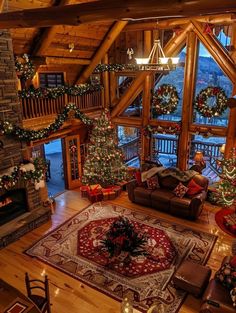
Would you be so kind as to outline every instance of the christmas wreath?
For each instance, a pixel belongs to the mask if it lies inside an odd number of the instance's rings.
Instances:
[[[32,79],[35,73],[35,68],[33,64],[30,60],[27,54],[23,54],[22,56],[16,56],[15,59],[15,67],[16,71],[20,74],[22,79],[26,81],[26,80],[31,79]]]
[[[196,109],[199,113],[201,115],[204,117],[210,117],[222,115],[222,114],[227,108],[227,97],[224,90],[219,87],[215,87],[209,86],[206,88],[201,90],[197,96],[194,105]],[[210,106],[209,107],[208,100],[210,98],[214,96],[216,100],[214,105]]]
[[[175,86],[168,84],[164,84],[158,87],[158,88],[153,95],[152,104],[152,111],[153,117],[156,117],[160,115],[172,113],[176,111],[179,100],[178,92],[177,91]]]

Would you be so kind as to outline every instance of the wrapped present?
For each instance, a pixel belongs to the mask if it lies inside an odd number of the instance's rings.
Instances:
[[[88,186],[90,187],[90,190],[95,191],[101,191],[102,189],[101,185],[99,184],[94,184],[96,185],[92,185]]]
[[[102,201],[103,199],[103,195],[101,191],[99,191],[89,190],[88,193],[88,198],[92,203]]]
[[[113,187],[110,187],[106,188],[102,188],[103,200],[106,200],[113,199],[117,196],[114,197],[115,192],[113,191]]]
[[[88,197],[88,195],[89,187],[87,186],[81,186],[80,189],[82,198],[83,197]]]

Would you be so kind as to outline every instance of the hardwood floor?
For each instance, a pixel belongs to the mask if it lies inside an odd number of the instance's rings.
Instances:
[[[0,251],[0,258],[1,278],[17,288],[25,294],[24,274],[27,270],[32,277],[38,277],[48,274],[50,281],[50,291],[52,307],[52,313],[114,313],[120,312],[120,303],[97,291],[61,272],[43,263],[24,254],[24,250],[26,249],[45,234],[91,203],[86,199],[82,199],[79,192],[75,190],[73,191],[67,191],[56,198],[56,206],[54,214],[52,216],[52,221],[47,223],[27,234],[14,243]],[[218,239],[208,262],[208,265],[212,268],[213,272],[218,268],[224,256],[230,254],[231,248],[232,238],[221,231],[217,226],[214,219],[214,214],[219,208],[206,203],[204,210],[197,221],[193,222],[178,218],[159,212],[153,209],[133,204],[128,200],[126,192],[123,192],[120,197],[110,202],[124,206],[131,209],[147,213],[157,217],[161,217],[174,222],[187,225],[193,228],[218,235]],[[181,308],[179,313],[199,313],[200,301],[189,295]]]

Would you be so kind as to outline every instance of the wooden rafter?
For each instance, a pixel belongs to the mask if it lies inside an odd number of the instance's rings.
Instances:
[[[125,21],[117,21],[113,26],[104,39],[102,43],[97,51],[94,56],[89,65],[76,80],[76,83],[85,83],[89,77],[92,73],[94,69],[101,60],[105,55],[122,30],[126,25],[129,22]]]
[[[133,82],[130,87],[124,94],[113,110],[111,114],[112,117],[119,116],[135,99],[140,93],[142,91],[143,87],[143,83],[147,74],[150,72],[143,72],[139,73],[136,78]],[[169,41],[164,48],[164,53],[168,56],[178,54],[179,52],[183,47],[185,43],[186,37],[187,32],[192,29],[192,27],[190,23],[184,28],[184,29],[182,33],[177,36],[175,36],[169,40]]]
[[[47,49],[50,45],[56,33],[57,27],[58,26],[53,26],[49,28],[44,28],[40,30],[39,35],[38,33],[33,41],[34,43],[30,52],[30,55],[35,56],[40,56],[45,55]],[[59,3],[56,3],[56,6],[63,6],[69,3],[69,0],[60,0]]]
[[[193,29],[197,35],[200,40],[204,45],[215,60],[224,72],[235,85],[236,82],[236,69],[235,64],[229,54],[220,43],[214,35],[204,33],[203,26],[202,24],[196,21],[192,20],[191,22],[194,27]]]
[[[46,64],[49,65],[60,65],[71,64],[84,65],[88,65],[90,64],[90,60],[86,59],[73,58],[59,57],[46,57]]]
[[[108,0],[100,0],[98,6],[98,2],[93,2],[62,6],[17,11],[0,14],[0,28],[39,27],[49,27],[55,25],[79,25],[83,23],[106,20],[113,21],[111,20],[123,19],[130,20],[155,16],[155,18],[162,17],[184,17],[211,14],[215,14],[234,13],[236,9],[236,4],[235,0],[214,0],[198,0],[194,1],[186,0],[178,1],[180,0],[146,0],[144,5],[143,0],[116,0],[112,1]]]
[[[189,18],[177,18],[175,19],[169,19],[161,21],[139,22],[135,22],[131,24],[129,24],[124,28],[123,32],[132,31],[145,31],[159,29],[170,29],[181,25],[188,24],[189,22]],[[223,25],[230,24],[234,23],[236,20],[236,14],[219,14],[221,15],[217,15],[197,16],[191,17],[191,20],[195,20],[199,22],[215,24],[219,24]]]

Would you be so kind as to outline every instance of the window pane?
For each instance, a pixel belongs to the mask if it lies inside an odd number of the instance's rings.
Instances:
[[[134,127],[119,126],[117,128],[118,142],[118,146],[122,149],[125,159],[126,164],[129,166],[138,167],[140,166],[139,157],[139,141],[140,143],[139,137],[140,139],[139,133],[139,129]]]
[[[197,151],[202,152],[203,158],[205,165],[202,169],[202,174],[207,177],[211,183],[219,180],[219,175],[220,167],[218,164],[217,160],[220,160],[222,158],[222,154],[220,151],[222,146],[226,141],[226,137],[211,137],[207,138],[200,135],[193,135],[192,138],[190,148],[189,167],[195,169],[193,165],[198,165],[199,161],[195,156]]]
[[[176,111],[170,114],[160,115],[159,115],[157,119],[164,120],[176,121],[180,121],[182,116],[182,101],[183,93],[184,73],[184,67],[180,66],[174,70],[170,71],[167,75],[163,75],[160,79],[157,75],[156,79],[156,83],[154,89],[154,93],[158,88],[158,87],[164,84],[169,84],[175,86],[179,97],[180,98],[177,107]],[[181,53],[178,55],[180,64],[184,64],[186,55],[186,52],[184,48]],[[153,113],[153,118],[156,119],[155,115]]]
[[[198,95],[201,90],[205,89],[209,86],[217,87],[221,87],[225,92],[228,98],[232,95],[232,84],[228,77],[226,76],[203,45],[200,43],[199,51],[198,66],[197,77],[196,84],[195,97]],[[211,125],[222,126],[226,127],[228,123],[228,119],[229,109],[227,109],[221,116],[205,117],[199,114],[195,107],[193,119],[194,123]],[[210,107],[216,105],[216,97],[209,97],[206,104]]]
[[[152,134],[151,141],[151,145],[152,149],[151,153],[153,162],[154,161],[158,161],[165,167],[176,167],[177,163],[178,140],[178,135],[166,134]]]

